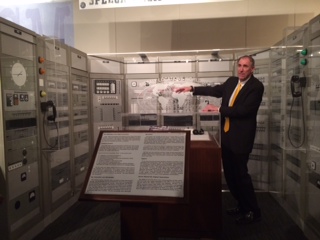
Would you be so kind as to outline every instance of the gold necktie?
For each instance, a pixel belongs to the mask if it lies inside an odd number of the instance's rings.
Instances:
[[[232,107],[237,96],[241,89],[242,85],[239,83],[235,92],[232,99],[231,98],[230,105],[228,106]],[[226,117],[225,119],[224,132],[228,132],[230,127],[230,121],[229,117]]]

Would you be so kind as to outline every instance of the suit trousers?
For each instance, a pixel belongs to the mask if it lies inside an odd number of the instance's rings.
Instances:
[[[222,152],[222,161],[226,182],[231,193],[237,202],[241,212],[245,214],[250,211],[254,212],[256,214],[260,215],[260,212],[250,174],[248,173],[248,169],[247,165],[249,158],[249,154],[237,154],[232,152],[229,147],[222,144],[221,148]]]

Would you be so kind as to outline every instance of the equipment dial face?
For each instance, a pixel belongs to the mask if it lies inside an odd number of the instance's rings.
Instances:
[[[12,65],[11,74],[12,78],[16,85],[21,86],[23,86],[25,83],[27,78],[26,71],[25,67],[19,62],[17,62]]]

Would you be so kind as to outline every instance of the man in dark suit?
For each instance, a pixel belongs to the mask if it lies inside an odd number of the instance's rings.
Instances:
[[[223,84],[214,86],[188,87],[179,88],[175,90],[177,93],[184,92],[193,92],[193,95],[214,96],[222,99],[221,106],[207,105],[202,111],[216,111],[220,112],[221,118],[221,142],[222,160],[225,178],[229,189],[238,204],[235,208],[226,210],[229,215],[237,216],[236,223],[241,224],[246,224],[255,222],[261,219],[261,213],[256,198],[251,178],[248,172],[247,164],[252,150],[256,131],[256,120],[257,114],[262,98],[264,90],[264,86],[253,74],[255,67],[255,60],[250,56],[246,55],[239,58],[237,62],[238,66],[238,77],[229,77]]]

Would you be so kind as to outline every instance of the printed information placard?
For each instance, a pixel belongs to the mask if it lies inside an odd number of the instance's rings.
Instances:
[[[185,199],[187,188],[186,184],[188,172],[187,162],[190,139],[190,131],[102,131],[99,136],[95,150],[83,189],[81,198],[86,199],[132,201],[146,201],[167,202],[171,199]]]

